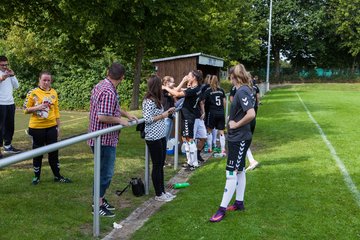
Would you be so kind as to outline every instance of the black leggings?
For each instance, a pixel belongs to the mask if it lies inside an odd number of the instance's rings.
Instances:
[[[154,187],[156,195],[157,196],[161,196],[164,191],[165,193],[164,180],[164,164],[166,157],[166,139],[165,137],[159,140],[151,141],[146,140],[146,143],[149,149],[150,154],[153,166],[152,171],[152,180]]]
[[[29,128],[29,133],[33,138],[33,144],[32,148],[34,149],[57,142],[58,133],[57,131],[57,127],[55,126],[53,127],[43,129],[39,129]],[[51,152],[48,153],[48,158],[49,164],[55,177],[61,177],[60,172],[58,154],[58,150]],[[33,159],[33,164],[35,176],[40,178],[41,172],[42,161],[43,155],[41,155],[34,158]]]
[[[0,105],[0,147],[2,147],[4,142],[5,147],[6,146],[11,144],[14,133],[14,125],[15,119],[14,121],[15,111],[15,104],[11,104],[13,105]]]

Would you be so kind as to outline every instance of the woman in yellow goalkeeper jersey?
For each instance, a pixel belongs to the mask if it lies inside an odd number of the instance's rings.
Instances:
[[[51,73],[45,71],[40,73],[39,78],[39,83],[37,87],[29,91],[23,106],[25,114],[31,114],[28,133],[33,137],[33,149],[37,148],[57,142],[60,131],[60,117],[57,92],[51,87],[52,77]],[[71,183],[70,179],[63,177],[60,173],[60,167],[58,155],[58,150],[48,153],[48,161],[54,175],[54,182],[67,183]],[[32,185],[37,185],[40,181],[42,161],[43,155],[33,158],[34,177],[32,181]]]

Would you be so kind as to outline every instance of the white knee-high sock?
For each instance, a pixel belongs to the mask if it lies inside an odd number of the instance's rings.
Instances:
[[[252,163],[254,161],[254,157],[253,156],[250,148],[248,148],[246,155],[250,163]]]
[[[208,149],[212,150],[212,137],[213,137],[211,132],[207,134],[207,141]]]
[[[184,146],[187,160],[187,162],[190,166],[191,161],[190,154],[190,146],[188,142],[185,142],[185,148]]]
[[[189,144],[190,160],[190,165],[197,167],[199,164],[198,165],[197,154],[197,147],[195,141],[191,141]]]
[[[237,181],[236,172],[232,171],[226,171],[226,182],[223,196],[222,201],[220,205],[221,207],[225,207],[226,208],[229,204],[232,198],[236,188]]]
[[[246,184],[246,178],[245,169],[243,169],[243,171],[238,172],[237,177],[236,195],[236,200],[239,201],[244,201],[244,196]]]
[[[222,135],[220,135],[220,142],[221,150],[224,151],[225,151],[225,137],[222,133]]]
[[[216,147],[217,133],[217,129],[214,128],[212,131],[212,133],[213,145],[215,145]]]

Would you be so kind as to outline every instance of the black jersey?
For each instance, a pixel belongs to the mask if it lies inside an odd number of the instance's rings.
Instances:
[[[188,88],[183,92],[185,93],[183,106],[181,110],[182,118],[185,119],[196,119],[198,114],[198,107],[201,95],[201,90],[200,86],[197,86],[193,88]]]
[[[202,84],[200,87],[201,92],[199,96],[199,103],[204,99],[205,94],[206,90],[207,89],[209,85],[207,84]],[[201,109],[200,104],[198,104],[196,111],[196,118],[200,118],[201,116]]]
[[[233,97],[235,96],[236,92],[236,88],[237,87],[233,86],[230,91],[230,96]]]
[[[224,104],[225,93],[223,89],[221,88],[217,88],[214,92],[212,88],[208,88],[205,93],[204,96],[205,94],[204,100],[205,98],[205,104],[207,111],[210,111],[215,114],[224,114]]]
[[[165,111],[172,107],[174,107],[174,100],[172,96],[165,90],[162,90],[162,103],[164,110]],[[170,113],[169,118],[172,118],[172,114],[171,115]]]
[[[254,98],[251,89],[247,86],[241,86],[236,92],[233,100],[231,104],[230,110],[229,121],[233,120],[237,122],[243,118],[248,110],[254,107]],[[247,140],[251,140],[252,136],[250,127],[250,123],[249,123],[239,128],[233,129],[228,129],[228,141],[232,142],[239,141]]]

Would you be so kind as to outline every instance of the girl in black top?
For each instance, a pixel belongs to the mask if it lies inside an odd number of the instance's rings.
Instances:
[[[243,204],[246,181],[245,172],[245,162],[246,152],[251,142],[252,138],[250,127],[250,123],[255,116],[254,103],[251,87],[251,80],[250,75],[242,64],[239,64],[230,70],[230,77],[231,81],[236,88],[236,93],[231,104],[228,127],[228,156],[226,168],[226,177],[225,192],[224,190],[222,201],[218,210],[210,219],[211,222],[218,222],[222,220],[225,215],[226,210],[232,211],[239,210],[244,210],[244,204]],[[232,198],[236,189],[236,199],[235,204],[228,207],[228,205]]]
[[[207,114],[205,122],[207,129],[208,134],[207,141],[210,152],[212,151],[213,134],[212,133],[213,129],[218,129],[220,141],[222,155],[226,157],[225,146],[225,138],[224,134],[225,124],[225,116],[224,111],[225,101],[225,93],[223,89],[219,87],[219,83],[217,75],[212,75],[210,82],[210,87],[206,90],[205,95],[205,109],[207,109]]]
[[[182,133],[183,141],[185,144],[185,148],[187,159],[187,170],[193,170],[199,166],[197,155],[197,148],[196,144],[194,140],[194,125],[196,117],[197,109],[201,94],[201,90],[199,84],[202,79],[202,75],[201,71],[193,70],[187,74],[176,88],[172,89],[166,86],[161,87],[177,98],[184,97],[184,102],[180,112],[182,121],[181,122]],[[189,87],[182,91],[182,87],[186,82]]]
[[[254,100],[255,102],[254,109],[257,116],[257,111],[259,103],[260,91],[257,85],[256,84],[255,80],[252,80],[252,92],[254,96]],[[256,168],[259,164],[259,162],[255,160],[252,154],[250,147],[249,147],[246,154],[247,158],[249,162],[249,166],[246,169],[246,171],[252,170]],[[250,123],[250,125],[251,133],[254,134],[254,132],[256,124],[256,116]],[[233,99],[236,92],[236,88],[235,86],[231,89],[230,94],[230,101],[231,103]]]

